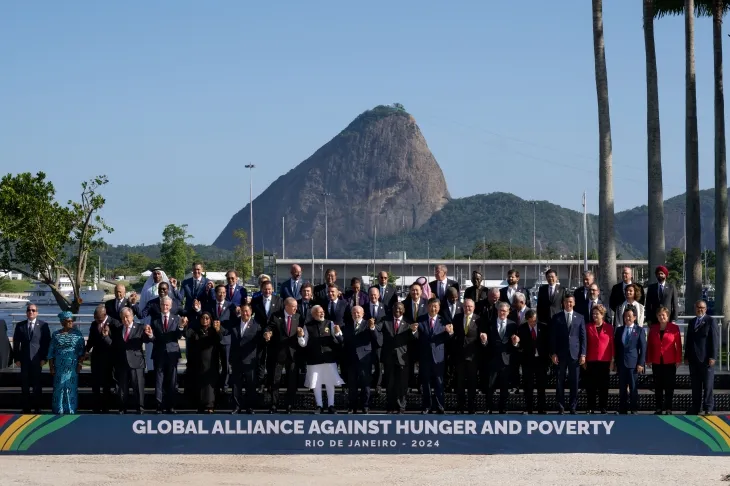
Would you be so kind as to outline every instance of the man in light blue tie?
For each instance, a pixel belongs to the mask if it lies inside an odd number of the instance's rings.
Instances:
[[[635,414],[638,410],[638,398],[637,375],[644,372],[647,345],[646,336],[643,328],[635,324],[636,316],[633,307],[627,307],[623,315],[624,325],[618,327],[615,332],[614,339],[615,354],[614,358],[619,378],[619,414]]]
[[[688,324],[685,336],[685,361],[689,366],[692,391],[692,405],[688,413],[696,415],[702,412],[706,415],[713,413],[714,405],[713,387],[714,383],[714,368],[718,356],[721,340],[719,327],[713,318],[707,315],[707,304],[704,300],[700,300],[695,303],[695,318]]]
[[[294,263],[290,268],[290,272],[291,278],[282,283],[279,292],[280,296],[284,299],[291,297],[297,300],[301,299],[301,288],[302,284],[301,275],[302,271],[300,266]]]
[[[454,287],[459,292],[459,284],[454,280],[447,278],[447,269],[446,265],[440,264],[435,267],[434,275],[436,280],[430,282],[429,284],[432,296],[436,296],[439,298],[442,308],[446,303],[448,294],[447,292],[449,287]]]

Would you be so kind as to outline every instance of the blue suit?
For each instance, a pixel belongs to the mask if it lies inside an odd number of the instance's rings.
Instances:
[[[195,316],[195,311],[193,307],[194,300],[198,300],[204,308],[211,297],[211,293],[207,288],[209,280],[205,277],[201,277],[200,283],[196,287],[194,283],[194,279],[192,278],[185,279],[182,284],[182,292],[184,300],[184,315],[189,316]]]
[[[689,362],[692,391],[692,405],[690,412],[697,415],[702,410],[712,413],[714,406],[713,390],[714,386],[714,366],[709,366],[709,359],[717,360],[719,346],[721,342],[720,335],[720,330],[713,318],[705,314],[698,322],[696,318],[689,321],[685,335],[685,360]]]
[[[156,400],[158,409],[172,410],[175,406],[175,400],[177,393],[177,368],[178,362],[181,357],[181,352],[178,341],[185,335],[184,331],[180,329],[180,317],[170,314],[167,323],[167,327],[164,326],[164,315],[150,323],[153,333],[152,343],[153,342],[152,358],[156,374],[155,391]]]
[[[301,299],[301,288],[304,283],[301,278],[299,280],[297,284],[296,289],[293,289],[293,282],[291,278],[281,284],[279,291],[279,295],[284,299],[291,297],[297,300]]]
[[[21,364],[21,387],[23,399],[23,413],[30,413],[32,407],[36,411],[40,410],[42,390],[41,383],[41,374],[42,368],[41,361],[47,360],[51,339],[50,329],[45,321],[37,319],[31,335],[27,319],[16,324],[13,336],[13,359]],[[30,391],[31,386],[33,390],[32,398]]]
[[[585,321],[582,315],[573,310],[571,326],[568,328],[566,311],[561,311],[553,315],[550,327],[550,333],[551,355],[557,355],[558,361],[558,370],[556,392],[556,400],[558,404],[558,408],[561,413],[565,410],[564,391],[564,385],[567,373],[570,388],[569,407],[571,413],[575,411],[577,407],[580,369],[579,362],[581,356],[585,356],[587,343]]]
[[[417,334],[419,350],[419,373],[422,385],[422,407],[424,411],[432,410],[432,386],[436,400],[436,406],[440,414],[444,409],[444,395],[443,382],[447,343],[454,336],[447,333],[445,327],[446,323],[442,316],[437,315],[434,319],[434,326],[431,328],[431,317],[427,314],[419,317]]]
[[[617,328],[614,335],[614,346],[615,350],[614,359],[617,366],[619,378],[619,413],[627,413],[629,405],[631,411],[636,412],[638,408],[637,366],[645,367],[647,344],[646,335],[644,329],[635,323],[625,337],[627,327],[623,325]],[[627,384],[629,388],[629,396],[626,390]]]
[[[243,287],[239,285],[235,285],[232,289],[229,285],[226,285],[226,300],[237,307],[246,302],[247,298],[247,290]],[[210,300],[215,301],[215,296]],[[213,293],[216,291],[213,289]]]
[[[363,410],[369,409],[370,399],[370,385],[372,377],[372,368],[376,360],[376,350],[382,346],[383,340],[382,323],[376,323],[374,330],[370,330],[368,321],[363,319],[358,326],[355,322],[342,326],[343,339],[345,350],[345,357],[349,362],[347,368],[349,374],[347,378],[348,388],[349,409],[355,410],[359,408]],[[360,391],[360,400],[358,405],[358,387]]]

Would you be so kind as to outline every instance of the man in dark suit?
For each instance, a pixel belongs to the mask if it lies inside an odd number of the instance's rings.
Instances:
[[[353,277],[351,280],[351,288],[344,294],[343,298],[349,305],[351,310],[356,306],[360,306],[364,308],[368,302],[368,294],[362,291],[362,283],[361,279],[357,277]]]
[[[231,348],[230,359],[234,380],[234,401],[235,405],[232,413],[236,414],[245,409],[247,414],[253,414],[256,401],[256,388],[258,375],[259,363],[261,356],[259,349],[263,342],[263,331],[258,321],[252,318],[252,308],[247,304],[242,304],[241,309],[241,319],[231,329]],[[246,389],[244,401],[243,388]]]
[[[477,413],[475,402],[476,396],[479,359],[483,346],[480,341],[480,335],[484,334],[485,340],[487,330],[475,312],[475,302],[471,299],[465,299],[463,306],[464,312],[455,316],[453,321],[454,337],[450,351],[455,369],[457,400],[456,413],[460,414],[467,411],[471,414]]]
[[[488,380],[486,398],[486,410],[493,414],[493,396],[495,389],[499,388],[500,392],[498,406],[499,413],[506,413],[506,408],[513,363],[513,356],[517,351],[518,340],[517,336],[518,326],[515,322],[508,320],[510,305],[505,302],[500,302],[497,306],[498,311],[496,320],[488,325],[487,340],[487,354],[488,358],[487,365]]]
[[[284,309],[274,314],[270,320],[264,332],[264,339],[268,343],[267,364],[267,373],[269,380],[271,403],[270,413],[277,413],[279,402],[279,390],[281,382],[282,371],[286,371],[286,413],[291,413],[296,400],[299,372],[303,358],[298,352],[299,348],[297,341],[297,329],[304,325],[304,319],[297,312],[297,303],[294,298],[289,297],[284,300]]]
[[[36,414],[40,414],[42,389],[41,372],[46,363],[51,339],[51,335],[47,322],[37,319],[38,310],[36,304],[28,304],[26,310],[27,319],[16,324],[13,336],[13,358],[15,362],[15,366],[20,368],[21,378],[21,386],[23,401],[23,413],[30,413],[32,408]],[[31,396],[31,387],[33,391]]]
[[[592,322],[592,309],[599,304],[604,306],[605,309],[604,322],[613,322],[613,314],[601,297],[601,293],[598,284],[594,283],[590,286],[589,293],[589,299],[586,303],[586,314],[583,319],[587,322]]]
[[[313,299],[313,286],[308,282],[302,285],[301,290],[301,298],[297,300],[297,312],[302,317],[301,321],[303,324],[310,321],[312,319],[311,310],[315,303]]]
[[[352,322],[342,326],[343,341],[348,372],[347,382],[348,386],[348,413],[357,413],[358,409],[362,410],[365,414],[369,413],[370,397],[370,389],[375,351],[383,345],[382,323],[376,323],[375,317],[364,321],[364,309],[360,306],[354,306],[351,311]],[[358,388],[360,393],[358,398]]]
[[[314,297],[316,304],[320,305],[324,308],[328,305],[329,301],[329,294],[328,287],[331,283],[336,285],[337,277],[336,271],[333,269],[327,269],[325,273],[325,283],[317,285],[313,289]]]
[[[453,322],[456,317],[463,314],[464,312],[463,304],[459,300],[459,291],[453,287],[449,287],[447,291],[447,300],[441,305],[440,312],[446,322]]]
[[[124,285],[119,284],[116,285],[114,290],[115,298],[106,301],[105,303],[106,315],[110,318],[120,322],[120,313],[122,308],[130,306],[126,297],[126,289]]]
[[[248,293],[244,286],[238,285],[238,280],[237,271],[231,270],[226,273],[227,286],[226,284],[226,295],[225,299],[237,307],[241,305],[242,302],[247,302]]]
[[[0,370],[6,368],[10,365],[12,356],[12,349],[9,340],[7,332],[7,325],[5,320],[0,319]]]
[[[530,292],[527,288],[519,284],[520,276],[520,272],[514,269],[509,269],[507,280],[509,285],[500,289],[500,296],[499,301],[513,304],[514,295],[519,292],[523,294],[526,298],[526,305],[531,308]]]
[[[526,413],[532,414],[534,409],[533,394],[533,389],[537,387],[537,409],[539,414],[546,414],[546,402],[545,393],[547,382],[547,373],[550,364],[548,325],[537,322],[537,314],[535,310],[530,309],[525,314],[526,321],[519,326],[518,331],[520,359],[522,371]]]
[[[552,322],[553,316],[561,312],[566,292],[564,288],[557,283],[557,274],[553,269],[549,269],[545,273],[547,283],[540,286],[538,290],[537,313],[539,322]]]
[[[267,327],[272,316],[283,309],[283,301],[281,297],[273,294],[273,284],[269,281],[265,281],[261,286],[261,295],[257,296],[252,299],[251,306],[254,318],[262,331]],[[259,368],[256,381],[259,385],[261,394],[263,391],[263,385],[265,381],[266,365],[268,358],[268,347],[264,343],[261,347],[261,358],[258,362]]]
[[[526,300],[526,296],[520,292],[513,294],[512,307],[509,314],[508,319],[520,325],[525,321],[527,312],[531,309],[527,305]]]
[[[646,291],[645,302],[645,318],[651,324],[658,322],[656,314],[659,307],[666,307],[669,311],[669,322],[675,322],[677,317],[678,300],[677,297],[678,293],[674,286],[673,286],[666,281],[669,272],[666,266],[658,266],[655,271],[658,282],[649,285]]]
[[[153,345],[152,357],[156,374],[155,391],[157,406],[157,414],[165,412],[175,414],[175,401],[177,393],[177,367],[181,354],[178,342],[183,336],[187,323],[187,318],[181,318],[171,313],[172,298],[168,296],[160,300],[162,314],[159,319],[153,320],[151,324],[153,335],[152,339]],[[192,307],[190,313],[194,312]]]
[[[126,304],[131,307],[136,317],[140,319],[143,319],[149,316],[151,321],[159,319],[162,313],[160,303],[160,299],[169,296],[169,284],[163,281],[158,284],[158,297],[150,299],[141,310],[138,301],[140,297],[136,294],[132,294]],[[172,300],[171,313],[175,315],[181,315],[182,311],[177,302],[173,297]]]
[[[192,276],[182,282],[182,290],[184,301],[184,316],[195,316],[194,306],[194,302],[198,301],[201,305],[205,306],[211,297],[211,290],[214,283],[202,275],[203,269],[202,263],[198,262],[194,262],[192,268]]]
[[[482,275],[478,270],[473,270],[471,278],[472,286],[468,287],[465,291],[464,295],[464,299],[470,299],[474,301],[476,306],[480,301],[488,299],[488,288],[482,285],[483,279]]]
[[[443,380],[444,376],[447,344],[454,335],[453,325],[447,322],[439,315],[440,307],[440,299],[435,296],[428,300],[428,314],[419,317],[417,335],[419,347],[419,376],[422,388],[422,414],[428,414],[433,410],[432,403],[432,391],[435,396],[436,406],[435,413],[444,414],[444,393]]]
[[[325,311],[325,319],[333,321],[337,325],[342,326],[347,322],[349,322],[351,310],[348,302],[344,299],[340,298],[341,294],[336,284],[329,284],[328,289],[328,299],[326,303],[323,307]]]
[[[579,372],[580,368],[585,362],[587,339],[584,317],[574,311],[575,297],[569,294],[565,294],[563,300],[563,311],[555,314],[552,319],[549,331],[550,339],[550,351],[553,364],[558,366],[556,393],[559,414],[564,414],[565,408],[564,386],[567,373],[570,388],[569,407],[571,414],[576,414],[578,397]]]
[[[121,322],[109,319],[110,325],[105,325],[100,335],[106,346],[110,347],[117,383],[117,392],[119,399],[119,414],[125,414],[127,409],[130,383],[132,387],[134,407],[139,414],[144,413],[144,387],[145,355],[142,348],[143,343],[150,343],[153,337],[152,327],[134,323],[134,316],[131,308],[122,308],[121,313]]]
[[[415,333],[418,327],[417,323],[409,323],[404,316],[405,306],[399,302],[393,306],[392,316],[387,317],[383,322],[383,344],[381,356],[385,369],[386,383],[386,410],[390,413],[404,414],[406,410],[406,395],[408,386],[411,352],[409,344],[416,341]]]
[[[103,335],[106,328],[107,336],[109,328],[122,326],[119,322],[106,316],[106,307],[103,303],[95,308],[94,319],[89,328],[89,334],[86,344],[86,352],[91,358],[92,392],[94,396],[94,413],[108,413],[112,402],[112,394],[114,355],[111,351],[111,341],[105,340]]]
[[[626,299],[625,294],[625,290],[626,286],[634,283],[641,288],[641,299],[638,301],[644,306],[645,293],[643,288],[637,283],[632,281],[632,268],[627,266],[622,268],[622,281],[612,287],[609,299],[609,305],[612,311],[615,312],[617,307],[623,303]]]
[[[480,301],[476,305],[476,312],[484,322],[490,324],[496,321],[498,311],[497,306],[500,296],[500,290],[495,287],[489,290],[487,300]]]
[[[410,287],[409,291],[409,295],[403,302],[405,310],[404,319],[409,323],[417,323],[420,318],[428,313],[428,308],[426,299],[422,297],[422,289],[421,285],[417,283],[413,283]],[[417,341],[410,343],[410,347],[409,353],[410,357],[409,364],[410,368],[409,375],[409,383],[412,388],[419,388],[415,372],[415,366],[419,359],[419,345]]]
[[[388,283],[389,277],[388,272],[382,271],[378,275],[378,280],[377,287],[379,291],[380,300],[384,305],[388,316],[392,311],[393,305],[398,302],[398,295],[395,286]]]
[[[705,415],[709,415],[713,412],[714,406],[713,390],[714,386],[714,368],[718,353],[718,349],[721,343],[719,327],[713,318],[707,315],[707,305],[704,300],[700,300],[695,303],[695,319],[688,322],[685,334],[685,361],[689,366],[692,391],[692,405],[688,413],[696,415],[702,411]]]
[[[302,299],[301,291],[303,283],[301,277],[302,270],[300,266],[296,264],[293,264],[290,269],[291,278],[282,283],[278,294],[284,299],[291,297],[297,300]]]
[[[633,307],[627,307],[623,316],[624,325],[616,327],[614,338],[614,344],[615,350],[614,359],[619,377],[619,414],[629,413],[634,415],[638,410],[638,399],[637,374],[643,373],[646,359],[647,343],[646,336],[643,328],[635,323],[636,315]],[[629,390],[627,395],[627,386]]]
[[[434,277],[435,275],[435,280],[430,282],[431,295],[438,297],[442,305],[446,302],[448,295],[448,288],[452,287],[459,291],[459,285],[455,280],[447,278],[447,269],[446,265],[440,264],[435,266]]]
[[[573,294],[575,299],[575,311],[583,316],[586,322],[591,322],[591,316],[588,309],[592,295],[590,291],[591,287],[594,283],[595,279],[593,272],[589,271],[584,271],[582,277],[584,286],[576,288]]]
[[[208,312],[214,321],[219,321],[224,328],[228,328],[232,322],[237,321],[235,304],[228,300],[229,288],[224,285],[218,285],[215,289],[215,301],[209,301],[207,305],[204,309],[199,306],[194,306],[196,323],[195,324],[196,328],[203,312]],[[230,333],[221,335],[221,352],[219,356],[221,370],[218,388],[225,394],[230,386],[232,386],[232,380],[229,374],[229,360],[231,339]],[[187,381],[190,377],[186,376]]]
[[[391,311],[388,311],[379,299],[380,296],[378,287],[370,287],[368,294],[369,300],[364,307],[365,313],[365,320],[375,319],[376,324],[381,325]],[[378,345],[374,352],[373,361],[374,372],[371,387],[376,389],[376,393],[380,394],[382,382],[383,377],[381,355],[382,347]]]

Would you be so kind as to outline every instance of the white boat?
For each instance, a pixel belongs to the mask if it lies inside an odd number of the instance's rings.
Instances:
[[[21,298],[17,298],[0,296],[0,310],[11,309],[21,309],[26,307],[30,302],[29,300]]]
[[[28,298],[31,302],[37,305],[57,305],[57,302],[50,288],[45,283],[39,282],[35,282],[34,287],[30,290]],[[81,289],[81,300],[83,305],[95,305],[104,302],[105,292],[102,290],[97,290],[95,286]],[[61,277],[58,283],[58,290],[71,301],[73,298],[73,287],[68,277]]]

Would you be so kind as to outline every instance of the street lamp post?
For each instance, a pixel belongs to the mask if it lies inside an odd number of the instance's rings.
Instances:
[[[332,195],[330,194],[332,193],[324,192],[323,191],[322,196],[324,196],[325,216],[325,259],[329,258],[328,257],[328,218],[327,201],[327,197]]]
[[[250,221],[251,259],[251,274],[252,278],[255,278],[254,265],[254,246],[253,223],[253,219],[252,196],[252,170],[256,166],[253,164],[246,164],[244,167],[250,170]]]

